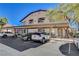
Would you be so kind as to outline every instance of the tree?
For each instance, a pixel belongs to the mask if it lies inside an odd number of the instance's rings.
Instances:
[[[47,15],[51,23],[52,22],[59,22],[64,20],[64,16],[63,12],[57,9],[52,10],[54,9],[50,9],[47,11]]]
[[[53,20],[53,22],[57,21],[55,22],[59,21],[63,21],[63,20],[67,21],[67,22],[72,30],[73,29],[79,30],[79,4],[74,4],[76,3],[72,4],[60,4],[60,6],[55,9],[51,10],[49,9],[47,13],[49,18],[49,20]]]
[[[2,22],[4,24],[8,23],[8,19],[6,18],[0,18],[0,22]]]
[[[64,12],[65,17],[66,15],[66,20],[68,20],[71,27],[79,30],[79,4],[74,4],[76,3],[72,4],[60,4],[60,8],[59,9]]]
[[[6,18],[0,18],[0,30],[2,28],[4,24],[8,23],[8,19]]]
[[[67,21],[70,26],[76,29],[79,29],[79,4],[59,4],[61,5],[57,8],[55,9],[57,10],[52,10],[50,11],[54,11],[49,13],[49,18],[51,18],[51,20],[59,21],[63,21],[63,19]],[[49,11],[49,10],[48,9],[48,11]],[[51,15],[51,16],[50,17],[50,15]],[[73,27],[73,25],[74,25],[74,26]]]

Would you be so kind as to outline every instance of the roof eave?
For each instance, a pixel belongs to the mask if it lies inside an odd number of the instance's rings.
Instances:
[[[41,11],[46,11],[48,10],[44,10],[40,9],[41,10],[37,10],[32,12],[27,15],[21,20],[19,21],[21,22],[26,18],[33,13]]]

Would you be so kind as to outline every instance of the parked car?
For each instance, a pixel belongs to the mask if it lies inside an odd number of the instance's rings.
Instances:
[[[31,40],[31,37],[32,33],[27,33],[29,34],[22,35],[22,40],[27,41],[27,40]]]
[[[31,40],[36,41],[41,41],[39,42],[44,43],[49,40],[49,34],[45,33],[32,33],[31,36]]]
[[[7,36],[11,37],[15,36],[15,34],[11,32],[0,32],[0,37],[7,37]]]
[[[16,37],[21,38],[23,36],[21,34],[17,33],[16,32]]]
[[[27,35],[23,36],[22,40],[30,40],[35,41],[39,41],[43,43],[44,43],[49,40],[50,35],[47,33],[28,33],[30,34],[25,34]]]
[[[79,49],[79,39],[77,37],[74,41],[75,46]]]
[[[39,42],[44,43],[49,40],[50,35],[47,33],[34,33],[31,35],[31,39],[35,41],[41,41]]]

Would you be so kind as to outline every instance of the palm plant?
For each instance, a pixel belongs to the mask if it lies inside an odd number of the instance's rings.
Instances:
[[[8,23],[8,19],[6,18],[0,18],[0,30],[2,28],[4,24]]]

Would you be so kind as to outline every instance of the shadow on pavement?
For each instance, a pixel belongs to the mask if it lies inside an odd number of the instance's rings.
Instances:
[[[41,45],[42,45],[42,44],[38,42],[28,41],[23,41],[20,39],[15,38],[11,38],[7,37],[9,38],[0,38],[0,43],[1,43],[8,46],[13,48],[21,52],[28,49],[33,48],[35,48]]]
[[[75,45],[74,43],[70,43],[70,54],[69,51],[69,43],[62,45],[59,47],[59,49],[61,52],[63,54],[67,56],[79,56],[79,51]]]

